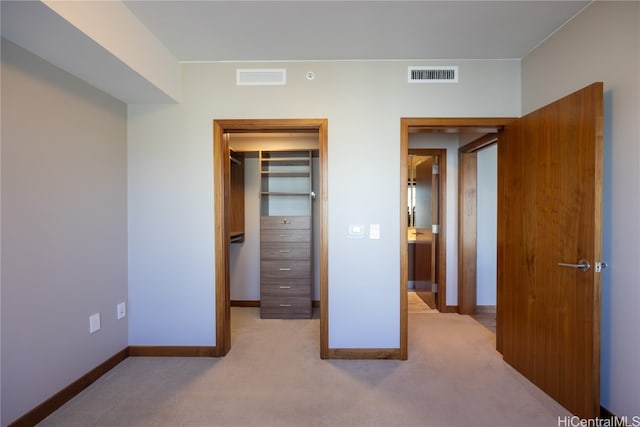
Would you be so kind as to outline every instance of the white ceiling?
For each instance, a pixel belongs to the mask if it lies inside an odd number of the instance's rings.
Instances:
[[[239,61],[397,59],[509,59],[523,57],[587,5],[587,1],[310,1],[152,1],[124,1],[137,17],[168,49],[180,61]]]
[[[3,37],[126,103],[153,103],[180,102],[180,61],[304,61],[327,60],[402,60],[521,59],[591,2],[574,0],[534,1],[332,1],[244,1],[168,1],[162,0],[110,1],[14,1],[0,0],[1,30]]]

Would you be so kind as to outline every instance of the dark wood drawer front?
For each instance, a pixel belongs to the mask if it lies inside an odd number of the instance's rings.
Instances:
[[[311,216],[261,216],[260,234],[261,244],[260,248],[261,312],[261,318],[310,318],[312,313],[311,302],[312,294],[311,262],[312,244]]]
[[[283,260],[261,260],[261,281],[270,279],[291,278],[311,278],[310,265],[310,261],[301,261],[295,260],[291,261]]]
[[[266,229],[262,229],[261,232],[261,242],[307,242],[307,245],[311,240],[311,231],[308,229],[294,229],[286,230]]]
[[[277,216],[261,216],[261,229],[276,229],[280,230],[297,229],[311,229],[311,216],[293,216],[289,217]]]
[[[262,242],[261,247],[261,255],[262,259],[303,260],[309,260],[311,249],[309,243],[282,243]]]
[[[301,279],[295,278],[297,279],[267,279],[262,282],[261,291],[261,298],[268,297],[290,297],[288,296],[304,297],[307,299],[311,299],[311,293],[310,278]]]
[[[261,318],[310,318],[312,313],[312,307],[311,300],[306,297],[276,297],[278,298],[263,297],[261,300]]]

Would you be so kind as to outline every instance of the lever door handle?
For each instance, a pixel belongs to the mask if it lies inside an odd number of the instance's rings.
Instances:
[[[591,266],[589,262],[583,259],[579,260],[578,264],[564,263],[557,263],[558,266],[570,268],[574,268],[579,270],[585,272],[589,270]]]

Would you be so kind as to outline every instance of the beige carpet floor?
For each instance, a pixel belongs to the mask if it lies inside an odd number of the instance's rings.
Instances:
[[[506,364],[495,350],[495,335],[469,317],[453,314],[409,314],[409,360],[319,360],[319,320],[261,320],[256,308],[232,308],[232,349],[225,358],[128,358],[71,401],[42,422],[44,426],[333,426],[557,426],[557,417],[568,413]]]
[[[439,313],[437,309],[431,307],[425,302],[424,298],[421,298],[418,292],[412,291],[407,292],[408,298],[408,313]],[[433,297],[430,298],[433,299]]]

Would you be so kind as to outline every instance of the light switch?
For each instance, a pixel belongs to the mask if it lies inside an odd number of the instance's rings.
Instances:
[[[91,315],[89,319],[89,332],[92,334],[100,330],[101,326],[100,317],[100,313],[96,313],[92,315]]]
[[[119,320],[125,317],[126,317],[126,303],[124,302],[120,302],[122,303],[117,304],[117,319]]]
[[[380,239],[380,224],[370,224],[369,233],[370,240],[371,239]]]

